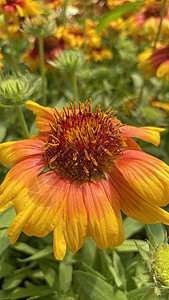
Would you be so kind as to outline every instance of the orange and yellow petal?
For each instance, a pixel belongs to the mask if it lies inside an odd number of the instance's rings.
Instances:
[[[134,137],[139,138],[147,142],[149,142],[155,145],[156,146],[158,146],[160,142],[160,135],[159,133],[164,131],[166,129],[154,127],[136,127],[127,125],[120,127],[120,130],[123,134],[124,137]]]
[[[37,155],[41,155],[42,153],[42,148],[44,144],[44,143],[42,140],[30,139],[31,140],[27,139],[25,140],[10,142],[8,142],[0,144],[0,161],[7,167],[11,164],[22,160],[28,158],[26,157]]]
[[[31,236],[33,235],[41,237],[45,236],[55,228],[63,218],[63,210],[69,192],[70,184],[56,176],[55,172],[51,171],[42,174],[36,178],[32,179],[29,184],[25,186],[22,190],[17,196],[15,200],[15,208],[17,216],[9,228],[8,235],[10,238],[11,244],[15,242],[21,232],[24,231],[27,235]]]
[[[76,182],[74,182],[70,184],[69,198],[65,205],[63,217],[65,222],[65,240],[68,247],[70,251],[74,253],[78,251],[82,246],[85,240],[87,232],[87,221],[88,223],[86,209],[84,203],[84,196],[86,195],[83,195],[82,185]]]
[[[112,207],[116,217],[117,221],[118,229],[117,244],[118,245],[122,244],[124,240],[125,236],[124,233],[123,222],[120,209],[119,200],[119,195],[117,191],[115,189],[110,183],[109,181],[102,179],[96,182],[96,183],[103,191],[106,195]]]
[[[2,211],[6,209],[11,206],[14,202],[17,196],[23,189],[28,182],[33,178],[39,175],[40,173],[46,166],[42,160],[40,156],[34,156],[34,158],[28,158],[20,162],[19,162],[14,166],[12,168],[7,174],[4,181],[3,182],[0,187],[0,211]]]
[[[166,61],[161,64],[160,65],[157,69],[156,74],[159,79],[164,78],[168,81],[169,81],[169,60]]]
[[[117,168],[112,168],[109,174],[108,179],[114,188],[118,191],[121,210],[128,216],[140,222],[147,224],[152,224],[162,222],[165,224],[169,224],[169,213],[155,205],[152,205],[152,203],[149,203],[140,197],[125,179],[121,173],[119,172]]]
[[[120,236],[122,231],[121,226],[119,226],[119,219],[112,207],[107,197],[105,192],[97,184],[92,182],[88,182],[83,185],[84,200],[87,212],[88,218],[88,224],[87,235],[91,236],[96,243],[100,247],[98,248],[104,249],[108,247],[113,248],[118,245],[122,243],[125,235]]]
[[[168,102],[166,103],[158,101],[152,101],[151,105],[152,103],[152,106],[163,109],[167,115],[168,113],[169,115],[169,103]]]
[[[149,78],[156,75],[156,73],[155,69],[152,64],[151,61],[151,56],[153,53],[153,49],[149,48],[146,49],[146,50],[138,55],[138,68],[142,70],[145,74],[145,78]]]
[[[116,160],[114,162],[119,171],[121,172],[126,180],[131,186],[143,199],[152,204],[163,206],[167,205],[169,202],[169,167],[165,163],[158,159],[152,156],[141,151],[133,150],[125,150],[122,156]]]
[[[53,247],[54,255],[57,260],[62,260],[64,257],[66,253],[66,243],[64,235],[65,226],[64,228],[64,224],[65,225],[61,220],[53,232]]]
[[[125,136],[125,140],[123,142],[123,147],[125,148],[132,149],[141,150],[140,146],[136,143],[138,142],[135,142],[132,138],[128,137],[126,138]]]
[[[55,109],[50,108],[41,106],[37,103],[30,100],[29,99],[26,103],[25,107],[30,110],[33,111],[33,114],[36,115],[36,124],[37,128],[41,131],[49,131],[50,129],[50,123],[54,123],[55,121],[54,117]]]

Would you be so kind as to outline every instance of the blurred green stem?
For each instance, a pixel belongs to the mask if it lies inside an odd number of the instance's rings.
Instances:
[[[64,0],[63,9],[63,25],[65,28],[67,20],[66,12],[68,1],[69,0]]]
[[[86,27],[86,23],[87,13],[86,4],[84,3],[83,9],[84,7],[83,20],[83,27],[84,41],[84,54],[86,54],[87,44],[87,36]]]
[[[25,138],[29,138],[30,137],[28,129],[27,124],[22,111],[20,107],[21,106],[15,105],[15,108],[17,112],[23,131],[24,135]]]
[[[5,26],[8,39],[10,50],[11,56],[13,67],[13,71],[16,73],[20,73],[20,69],[15,57],[15,56],[14,52],[15,53],[12,40],[8,29],[8,25],[9,25],[7,20],[5,18]]]
[[[163,0],[163,3],[160,16],[160,21],[156,37],[154,47],[152,48],[156,49],[157,43],[159,39],[161,31],[162,24],[164,15],[165,15],[165,12],[167,0]]]
[[[153,48],[153,50],[155,50],[160,36],[161,30],[163,19],[165,13],[166,5],[167,0],[163,0],[163,3],[160,16],[160,22],[158,28],[157,34],[156,35],[155,42]],[[143,94],[144,88],[146,86],[146,82],[144,79],[144,81],[141,88],[139,97],[140,101],[141,102]]]
[[[76,73],[74,70],[73,75],[73,86],[74,96],[74,100],[77,101],[78,99],[78,86]]]
[[[46,106],[47,104],[47,96],[46,83],[45,70],[44,53],[44,40],[42,36],[38,38],[39,44],[40,61],[41,72],[42,82],[42,102],[43,106]]]
[[[146,293],[140,300],[146,300],[150,298],[154,293],[154,289],[152,288],[150,288]]]

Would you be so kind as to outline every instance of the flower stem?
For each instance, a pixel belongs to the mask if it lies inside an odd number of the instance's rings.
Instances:
[[[84,49],[84,54],[86,54],[87,42],[87,37],[86,26],[86,22],[87,12],[86,5],[84,2],[83,10],[84,8],[83,19],[83,28],[84,42],[84,48],[83,51]]]
[[[146,300],[150,298],[154,293],[154,289],[152,288],[150,288],[146,293],[140,300]]]
[[[28,129],[27,124],[22,111],[20,107],[21,106],[15,105],[16,110],[21,124],[23,130],[24,136],[25,138],[29,138],[30,137]]]
[[[77,73],[73,72],[73,85],[74,99],[76,102],[78,99],[78,87],[76,74]]]
[[[65,28],[67,20],[66,13],[67,6],[68,2],[68,0],[64,0],[63,9],[63,25]]]
[[[20,73],[20,69],[15,57],[15,56],[14,52],[15,53],[12,40],[11,41],[11,37],[8,29],[8,22],[5,18],[5,26],[8,39],[10,50],[11,56],[13,67],[13,71],[17,73]]]
[[[167,0],[163,0],[163,3],[160,16],[160,21],[156,37],[154,45],[154,47],[152,48],[156,49],[157,43],[159,39],[161,31],[163,19],[165,12]]]
[[[39,47],[40,59],[41,72],[42,82],[42,102],[43,106],[46,106],[47,104],[47,98],[46,81],[45,71],[44,54],[44,46],[43,37],[39,37],[38,39],[39,43]]]

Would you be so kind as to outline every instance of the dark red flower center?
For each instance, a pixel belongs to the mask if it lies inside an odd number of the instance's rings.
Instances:
[[[50,125],[51,129],[49,133],[49,136],[43,149],[44,151],[43,157],[45,161],[47,161],[49,168],[55,170],[57,174],[63,178],[66,178],[72,181],[76,180],[80,182],[84,182],[102,175],[109,167],[113,165],[113,160],[122,154],[122,147],[123,139],[120,132],[120,122],[114,117],[114,113],[111,109],[106,112],[102,112],[99,105],[95,114],[91,108],[91,100],[84,105],[79,102],[79,108],[76,110],[76,105],[65,108],[60,112],[56,110],[55,117],[55,123]]]
[[[51,36],[45,37],[44,40],[44,52],[50,54],[50,52],[54,50],[63,51],[65,47],[65,44],[63,39],[58,39],[56,36],[52,35]],[[34,50],[38,52],[39,50],[38,41],[36,38],[34,46]]]
[[[159,6],[151,7],[147,8],[144,12],[144,16],[146,20],[147,19],[153,17],[160,17],[162,7],[160,6],[162,5],[157,5]],[[165,15],[167,14],[167,9],[166,8],[164,16]]]

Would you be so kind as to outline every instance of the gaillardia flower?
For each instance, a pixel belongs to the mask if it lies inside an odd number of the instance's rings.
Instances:
[[[145,77],[148,78],[149,78],[156,75],[159,79],[164,78],[168,81],[169,81],[169,46],[165,47],[162,47],[161,45],[161,47],[153,52],[153,50],[152,48],[148,48],[143,52],[138,55],[138,61],[139,59],[138,68],[140,68],[145,73]]]
[[[36,116],[36,123],[40,133],[34,138],[20,141],[1,143],[0,148],[0,160],[6,166],[13,164],[0,188],[0,210],[2,211],[14,204],[17,216],[12,223],[8,231],[11,244],[15,243],[22,230],[26,235],[43,237],[53,230],[53,246],[56,259],[61,260],[66,254],[66,244],[71,251],[76,252],[81,248],[87,235],[91,236],[101,249],[112,248],[122,243],[124,239],[124,232],[120,209],[130,217],[144,223],[155,223],[162,222],[169,225],[169,213],[159,207],[169,204],[169,167],[162,161],[143,152],[132,137],[137,137],[157,145],[159,144],[159,134],[163,129],[148,127],[136,127],[124,125],[115,117],[115,113],[110,109],[103,113],[98,105],[96,112],[92,112],[91,101],[86,101],[86,105],[79,103],[78,108],[70,103],[70,107],[63,107],[63,111],[43,107],[33,101],[27,101],[26,105]]]
[[[149,0],[142,5],[144,6],[139,7],[138,13],[129,17],[127,21],[128,29],[129,33],[134,37],[138,39],[138,37],[144,40],[147,36],[149,40],[154,41],[156,37],[161,18],[161,13],[163,5],[163,1]],[[169,23],[169,15],[167,7],[164,12],[163,21],[161,25],[161,34],[163,35],[167,35]]]
[[[37,15],[40,14],[40,11],[38,10],[40,6],[40,4],[34,1],[30,0],[0,0],[0,13],[3,13],[5,17],[6,20],[9,20],[10,18],[15,19],[19,17],[32,17]]]

